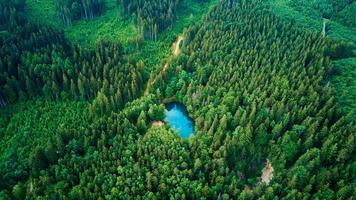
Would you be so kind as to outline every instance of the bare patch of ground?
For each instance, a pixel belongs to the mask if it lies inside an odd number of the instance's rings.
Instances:
[[[182,42],[183,38],[183,36],[179,35],[176,42],[173,44],[173,55],[176,56],[180,53],[180,43]]]
[[[194,101],[197,100],[197,99],[200,95],[200,93],[198,92],[194,92],[192,96],[192,98]]]
[[[264,167],[262,171],[261,182],[266,184],[268,185],[272,179],[273,178],[273,174],[274,170],[272,165],[270,161],[267,158],[266,166]]]
[[[165,124],[161,121],[153,121],[152,126],[153,127],[160,127],[164,125]]]

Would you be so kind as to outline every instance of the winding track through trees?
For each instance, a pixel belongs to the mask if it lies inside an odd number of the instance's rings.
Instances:
[[[329,20],[330,19],[323,18],[323,23],[322,34],[324,38],[326,35],[326,26]]]
[[[166,63],[164,65],[163,69],[155,76],[148,81],[146,89],[144,93],[144,95],[147,95],[150,91],[157,80],[157,79],[161,73],[162,74],[167,70],[170,65],[172,60],[179,55],[180,51],[180,44],[183,40],[185,38],[181,35],[179,35],[175,43],[173,43],[172,50],[172,54],[168,59]]]

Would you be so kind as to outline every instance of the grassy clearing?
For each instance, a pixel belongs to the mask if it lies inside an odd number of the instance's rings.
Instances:
[[[66,36],[74,43],[78,43],[86,47],[93,47],[98,39],[103,39],[113,41],[118,41],[125,44],[136,36],[136,30],[132,21],[130,18],[124,18],[119,9],[117,8],[115,0],[106,0],[106,11],[103,15],[91,20],[78,20],[74,21],[72,26],[66,26],[62,24],[56,13],[55,0],[27,0],[28,8],[28,12],[31,19],[33,21],[51,25],[65,32]]]
[[[105,13],[101,16],[97,17],[92,20],[80,20],[74,21],[73,25],[69,27],[64,27],[66,35],[69,39],[75,43],[78,43],[85,47],[93,47],[99,39],[103,39],[103,40],[119,42],[125,45],[134,40],[137,34],[137,32],[132,18],[128,18],[124,17],[120,10],[116,5],[116,0],[107,0],[106,5],[107,8]]]
[[[55,0],[28,0],[28,9],[32,20],[52,25],[64,31],[67,38],[74,43],[78,43],[85,47],[90,48],[94,46],[97,40],[101,39],[119,42],[125,45],[137,59],[143,60],[145,64],[147,73],[154,71],[154,69],[158,68],[171,53],[171,45],[175,40],[179,33],[183,32],[184,28],[199,21],[202,17],[218,0],[212,0],[207,3],[199,3],[194,0],[185,0],[178,8],[177,13],[177,17],[173,26],[161,33],[160,33],[157,41],[146,40],[140,49],[135,50],[134,44],[137,34],[133,17],[124,17],[120,8],[116,7],[116,0],[107,0],[106,6],[107,6],[106,12],[102,15],[92,20],[82,20],[74,21],[72,26],[67,27],[60,23],[60,21],[56,15],[55,6]]]
[[[69,39],[75,43],[78,43],[85,47],[92,47],[96,44],[97,40],[102,39],[106,40],[119,42],[125,45],[134,40],[137,33],[136,29],[131,19],[125,19],[119,15],[118,9],[113,8],[108,10],[105,14],[92,20],[83,20],[75,21],[71,27],[65,27],[65,33]]]

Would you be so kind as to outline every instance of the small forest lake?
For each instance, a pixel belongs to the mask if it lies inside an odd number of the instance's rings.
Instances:
[[[194,125],[193,121],[188,115],[186,108],[183,104],[174,102],[175,103],[172,103],[166,104],[165,115],[165,122],[167,122],[174,130],[178,131],[178,132],[182,138],[186,139],[190,137],[194,132]]]

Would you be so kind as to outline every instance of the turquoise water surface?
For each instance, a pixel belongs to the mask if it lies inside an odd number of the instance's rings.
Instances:
[[[193,121],[189,118],[187,111],[184,105],[179,103],[170,103],[166,105],[165,116],[165,121],[175,130],[179,133],[181,137],[185,138],[185,139],[190,137],[194,132],[194,125]]]

